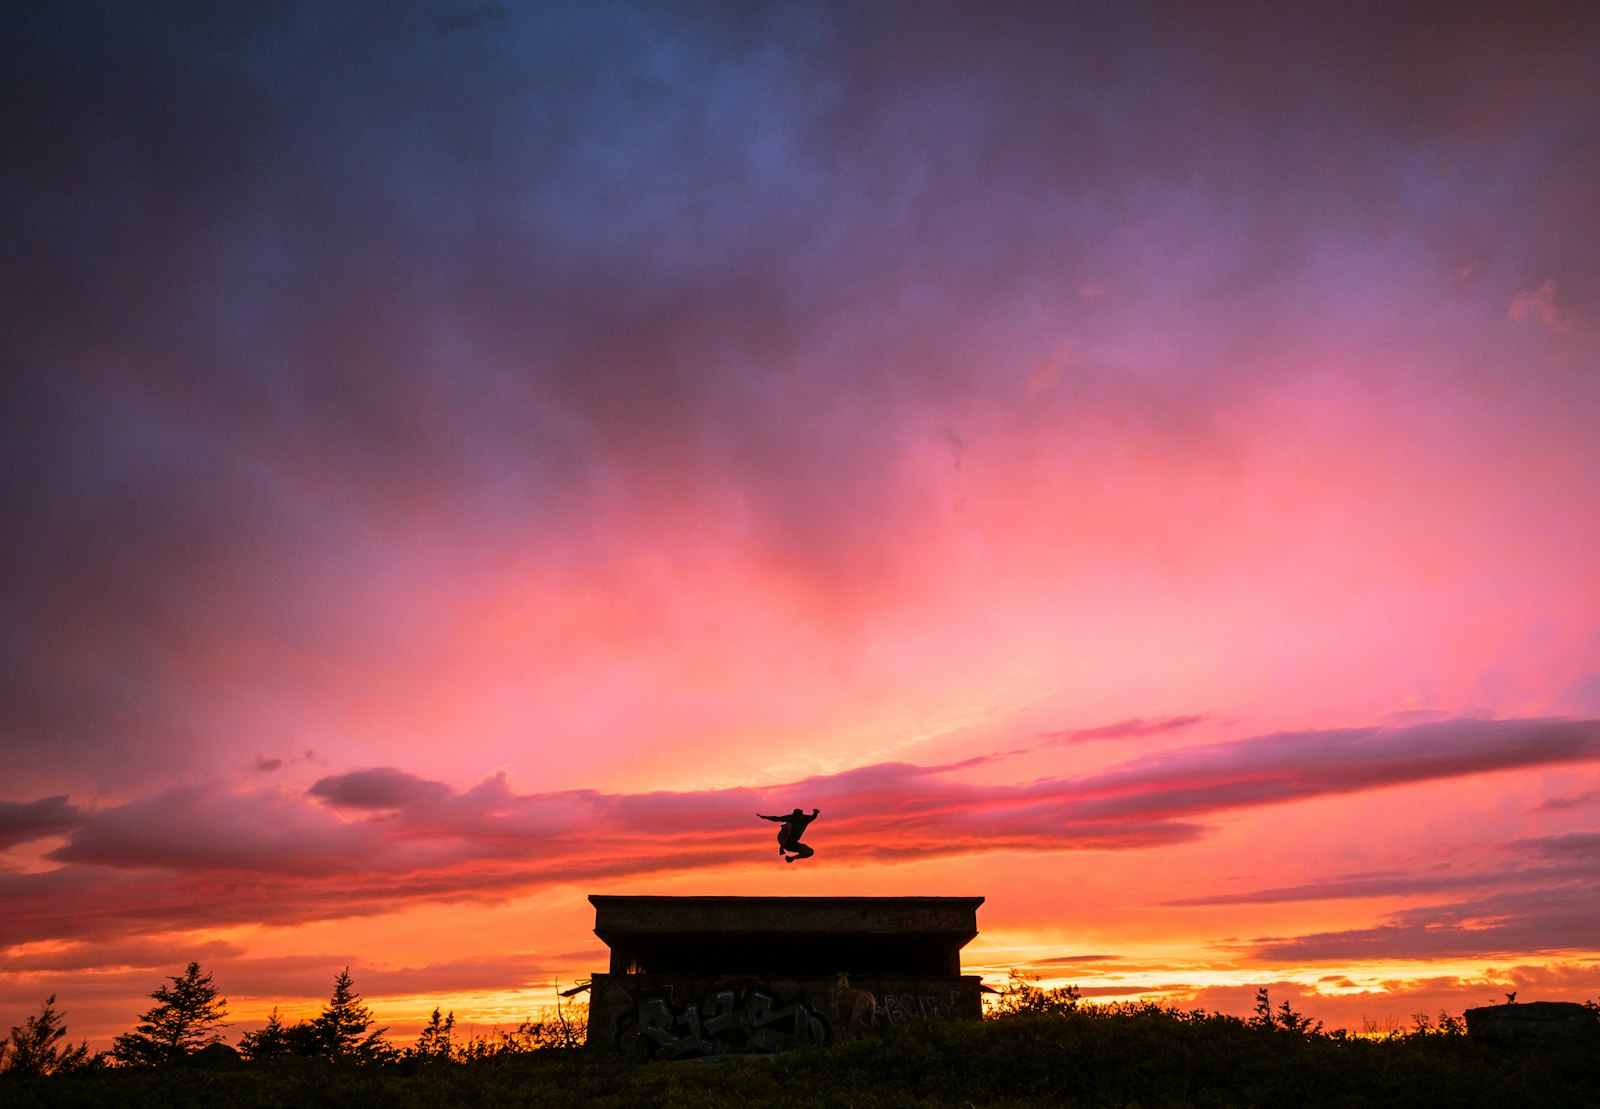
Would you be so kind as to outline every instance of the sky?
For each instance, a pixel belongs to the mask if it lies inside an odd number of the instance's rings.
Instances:
[[[340,969],[402,1040],[439,1004],[476,1029],[521,1019],[606,963],[588,894],[985,896],[964,967],[1001,986],[1012,967],[1085,993],[1247,1013],[1259,985],[1333,1027],[1381,1028],[1503,1000],[1600,998],[1600,10],[1589,4],[585,3],[61,3],[0,11],[0,763],[0,1027],[21,1022],[54,992],[71,1035],[104,1047],[190,959],[213,974],[240,1031],[317,1011]],[[820,807],[804,864],[779,863],[766,813]]]

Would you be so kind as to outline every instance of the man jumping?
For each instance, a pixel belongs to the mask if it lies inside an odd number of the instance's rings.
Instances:
[[[756,813],[761,819],[780,823],[782,827],[778,834],[779,853],[784,855],[786,862],[792,862],[796,859],[811,857],[815,853],[813,849],[801,842],[801,838],[807,826],[820,814],[820,810],[814,808],[809,816],[805,815],[801,809],[797,808],[788,816],[772,816]],[[788,852],[795,852],[791,856]]]

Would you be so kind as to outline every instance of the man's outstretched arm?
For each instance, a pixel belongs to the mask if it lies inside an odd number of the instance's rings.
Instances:
[[[756,814],[760,819],[776,822],[783,822],[785,818],[778,816],[770,816],[758,813]]]

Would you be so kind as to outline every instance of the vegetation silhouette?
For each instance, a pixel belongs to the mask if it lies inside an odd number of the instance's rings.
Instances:
[[[554,1048],[574,1049],[584,1045],[587,1025],[561,1006],[559,993],[553,1020],[525,1020],[511,1030],[497,1029],[459,1041],[456,1037],[454,1011],[445,1014],[436,1006],[414,1044],[399,1050],[382,1038],[388,1027],[374,1028],[372,1014],[356,992],[348,966],[336,977],[332,995],[318,1017],[286,1025],[275,1007],[264,1027],[242,1035],[238,1052],[253,1064],[295,1059],[311,1059],[344,1064],[404,1064],[405,1070],[424,1064],[457,1064]]]
[[[317,1058],[341,1064],[371,1064],[392,1061],[400,1054],[382,1038],[388,1027],[375,1028],[372,1013],[355,990],[349,968],[345,968],[336,975],[332,994],[317,1017],[290,1025],[284,1024],[276,1007],[263,1028],[240,1038],[239,1051],[247,1059],[256,1062],[292,1057]]]
[[[307,1034],[297,1037],[291,1034],[291,1029],[283,1024],[278,1008],[274,1007],[265,1025],[259,1030],[244,1033],[239,1044],[239,1050],[246,1059],[257,1062],[279,1058],[292,1054],[310,1054],[309,1050],[301,1052],[296,1052],[296,1041],[302,1042],[309,1047],[311,1040],[308,1023],[297,1027],[307,1028]]]
[[[433,1009],[428,1026],[424,1027],[415,1043],[407,1053],[410,1058],[425,1062],[447,1062],[451,1060],[454,1047],[452,1040],[455,1021],[453,1010],[441,1019],[441,1010],[437,1006]]]
[[[156,1065],[195,1053],[224,1039],[218,1029],[226,1026],[227,1007],[209,973],[201,974],[199,963],[191,961],[183,975],[170,977],[171,986],[159,986],[149,996],[158,1003],[139,1017],[140,1023],[133,1032],[117,1036],[110,1052],[115,1061],[124,1065]]]
[[[1374,1036],[1322,1031],[1321,1023],[1260,991],[1250,1018],[1141,1002],[1091,1004],[1073,987],[1042,989],[1037,980],[1014,972],[984,1020],[891,1023],[829,1043],[714,1065],[632,1061],[625,1055],[582,1051],[582,1022],[565,1014],[560,1021],[524,1022],[516,1032],[457,1041],[454,1015],[436,1010],[412,1047],[376,1053],[362,1066],[331,1066],[316,1019],[287,1026],[275,1012],[265,1028],[245,1035],[240,1045],[301,1044],[303,1051],[245,1051],[251,1062],[226,1068],[76,1065],[50,1074],[6,1072],[0,1099],[9,1109],[226,1105],[247,1109],[272,1106],[570,1105],[791,1106],[799,1089],[809,1107],[892,1105],[1007,1107],[1042,1104],[1088,1106],[1311,1106],[1446,1105],[1503,1109],[1505,1105],[1590,1106],[1600,1104],[1600,1073],[1594,1051],[1551,1046],[1499,1052],[1474,1041],[1458,1018],[1416,1016],[1414,1028]],[[324,1010],[346,1014],[350,1045],[366,1043],[374,1033],[346,968]],[[11,1034],[58,1044],[65,1034],[51,998],[38,1018]]]
[[[374,1021],[371,1012],[354,990],[348,966],[336,976],[333,994],[321,1013],[313,1022],[322,1054],[330,1060],[363,1063],[382,1061],[393,1054],[393,1050],[381,1038],[387,1027],[373,1028]]]
[[[11,1027],[7,1040],[0,1042],[0,1073],[15,1077],[46,1076],[62,1073],[98,1063],[98,1057],[91,1057],[86,1040],[75,1047],[59,1044],[66,1036],[63,1014],[55,1010],[56,995],[52,994],[45,1000],[38,1015],[26,1019],[24,1025]]]

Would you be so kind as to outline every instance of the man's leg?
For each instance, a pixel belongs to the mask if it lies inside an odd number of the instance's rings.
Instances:
[[[810,857],[815,854],[814,850],[802,843],[797,843],[792,846],[795,854],[791,856],[786,856],[786,861],[791,862],[796,860]]]

